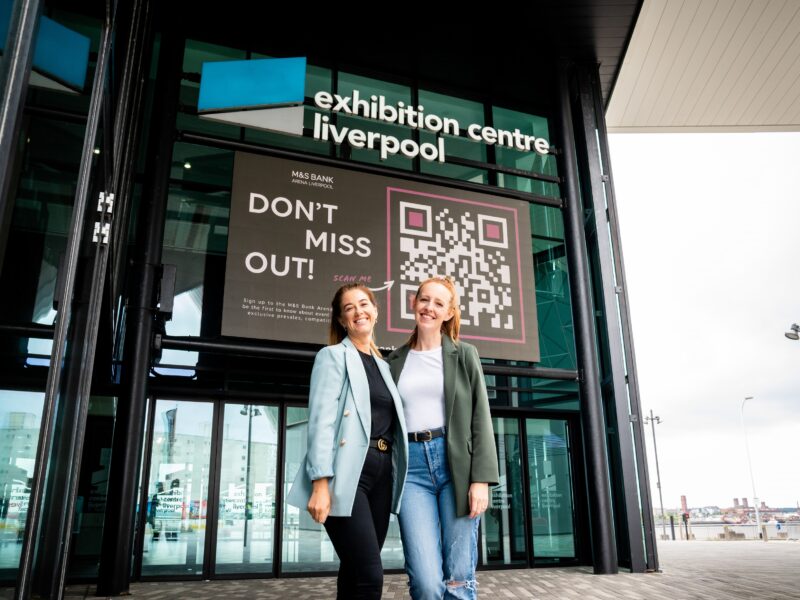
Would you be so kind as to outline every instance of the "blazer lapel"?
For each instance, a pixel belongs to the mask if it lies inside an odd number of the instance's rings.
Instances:
[[[453,411],[455,397],[456,379],[458,364],[458,350],[449,336],[443,333],[442,338],[443,366],[444,378],[444,388],[446,419],[446,423],[449,429],[451,416]]]
[[[392,353],[390,357],[389,364],[390,371],[395,383],[399,381],[400,376],[408,355],[410,349],[408,345],[403,345]]]
[[[357,413],[368,438],[370,434],[371,426],[370,395],[369,386],[363,364],[357,350],[349,338],[345,337],[342,343],[346,348],[345,352],[347,373]]]
[[[384,360],[376,360],[385,383],[393,398],[394,406],[399,417],[404,417],[404,412],[402,402],[397,391],[389,365]],[[404,436],[407,433],[405,427],[404,418],[400,418],[399,422]]]

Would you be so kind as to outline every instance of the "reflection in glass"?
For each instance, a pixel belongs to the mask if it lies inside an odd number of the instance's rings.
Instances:
[[[73,527],[74,539],[68,564],[69,577],[97,577],[99,568],[109,475],[113,435],[117,401],[114,397],[93,396],[90,401],[87,425],[87,431],[91,431],[91,435],[87,435],[84,444],[74,526]]]
[[[529,172],[553,176],[557,175],[557,170],[555,158],[553,154],[542,155],[535,152],[520,151],[514,148],[508,148],[498,144],[495,148],[497,164],[502,165]],[[543,138],[550,141],[548,122],[546,118],[503,108],[492,107],[493,126],[500,130],[513,131],[519,128],[523,134]],[[509,174],[499,173],[498,178],[498,186],[546,196],[559,197],[559,189],[558,184]]]
[[[165,400],[157,400],[155,409],[148,489],[148,501],[142,564],[142,575],[182,575],[202,573],[207,502],[213,409],[212,403]]]
[[[207,286],[208,281],[218,282],[224,278],[224,272],[230,204],[230,189],[234,153],[192,144],[176,143],[173,150],[172,179],[186,182],[186,188],[174,184],[169,195],[164,235],[162,263],[176,265],[176,282],[172,319],[166,323],[166,333],[171,336],[213,336],[219,334],[214,307],[221,299],[221,287]],[[198,352],[166,349],[162,354],[159,365],[183,365],[194,368],[198,360]],[[175,375],[194,375],[194,369],[172,369],[157,367],[157,372]]]
[[[28,392],[8,390],[0,390],[0,578],[5,579],[14,579],[19,562],[27,515],[30,490],[30,479],[33,478],[44,394],[39,392]]]
[[[283,518],[282,572],[324,571],[338,571],[338,558],[323,526],[313,521],[307,511],[284,503]],[[307,430],[308,408],[287,407],[286,418],[286,439],[284,481],[284,497],[289,491],[297,473],[305,456],[307,445]],[[395,515],[391,515],[388,532],[381,555],[384,569],[398,569],[403,567],[404,561],[398,522]]]
[[[307,511],[283,502],[282,572],[325,571],[338,571],[338,558],[323,526],[313,521]],[[299,469],[305,467],[302,463],[307,450],[307,432],[308,408],[286,407],[286,438],[284,476],[284,499],[288,493]]]
[[[216,573],[271,572],[273,562],[273,543],[274,539],[278,429],[278,407],[259,405],[227,404],[225,408],[222,442],[222,458],[220,466],[220,492],[216,547]]]
[[[555,419],[527,419],[526,423],[531,506],[534,560],[542,558],[568,558],[575,557],[573,506],[570,465],[570,452],[566,421]]]
[[[518,420],[513,418],[493,418],[493,423],[500,473],[499,484],[490,489],[490,506],[481,520],[481,532],[483,565],[526,563],[524,500],[521,461],[521,450]]]

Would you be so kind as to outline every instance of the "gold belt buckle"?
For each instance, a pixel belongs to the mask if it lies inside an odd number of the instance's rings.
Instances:
[[[382,452],[387,452],[388,450],[388,446],[387,442],[383,438],[379,438],[377,441],[377,448]]]

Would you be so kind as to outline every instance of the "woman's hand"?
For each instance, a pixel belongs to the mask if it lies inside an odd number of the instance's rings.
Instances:
[[[331,506],[331,500],[328,482],[328,478],[324,478],[313,481],[313,489],[307,507],[308,511],[315,522],[322,524],[325,522],[329,514]]]
[[[488,507],[488,483],[474,482],[470,484],[469,493],[468,492],[470,511],[469,518],[473,519],[485,512]]]

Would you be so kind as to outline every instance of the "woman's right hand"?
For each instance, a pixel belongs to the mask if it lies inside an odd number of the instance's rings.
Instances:
[[[328,478],[323,478],[313,481],[313,486],[312,493],[308,502],[307,509],[314,521],[323,524],[326,520],[329,514],[331,506],[331,500],[328,482]]]

